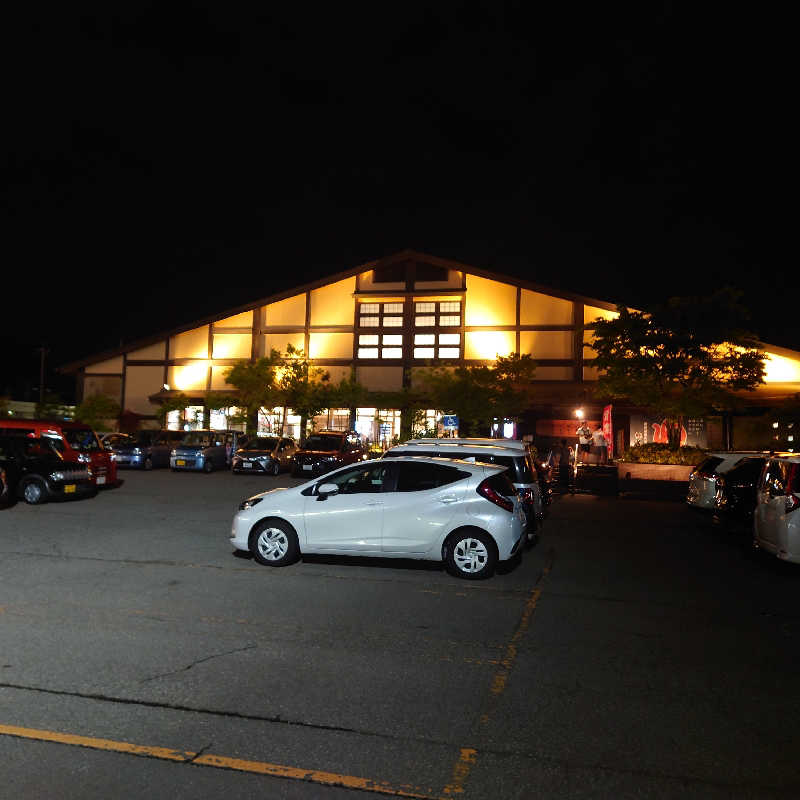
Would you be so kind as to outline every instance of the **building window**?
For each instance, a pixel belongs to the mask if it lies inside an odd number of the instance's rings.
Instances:
[[[434,358],[434,354],[435,350],[433,347],[425,348],[427,347],[414,347],[414,359],[430,359]]]
[[[361,303],[359,307],[358,322],[360,328],[367,328],[378,329],[373,333],[358,333],[357,359],[403,359],[403,334],[394,332],[390,333],[385,330],[403,328],[404,312],[404,302],[384,302],[382,303]]]
[[[436,321],[435,316],[415,316],[415,326],[419,327],[423,327],[434,326]]]
[[[462,300],[436,301],[415,302],[415,327],[433,329],[430,333],[414,333],[414,358],[423,359],[460,359],[462,339],[461,333],[439,332],[440,328],[460,328],[462,323]]]

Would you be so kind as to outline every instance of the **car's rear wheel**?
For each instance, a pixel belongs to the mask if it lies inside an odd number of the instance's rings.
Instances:
[[[295,531],[289,524],[281,520],[269,519],[258,523],[251,532],[249,539],[249,546],[255,560],[260,564],[275,567],[291,564],[299,558],[299,542]]]
[[[497,556],[495,543],[488,534],[477,529],[467,528],[454,533],[447,542],[445,559],[448,570],[454,576],[470,580],[477,580],[487,578],[493,574],[497,563]]]
[[[153,469],[153,464],[152,459],[149,455],[145,458],[144,465],[144,469],[148,471]]]
[[[26,503],[34,505],[43,503],[46,499],[46,488],[42,481],[35,478],[31,478],[24,482],[21,488],[21,493],[23,498]]]

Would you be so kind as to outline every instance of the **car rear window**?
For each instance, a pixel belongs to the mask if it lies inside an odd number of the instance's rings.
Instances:
[[[343,437],[334,435],[314,434],[307,438],[304,446],[306,450],[323,451],[338,451],[342,445]]]
[[[396,491],[403,492],[423,491],[443,486],[470,477],[470,473],[464,470],[448,466],[423,462],[414,463],[410,462],[402,462],[398,465],[398,478]]]
[[[715,472],[716,468],[722,463],[724,459],[717,457],[709,456],[698,464],[696,468],[697,471],[711,474]]]
[[[740,463],[726,475],[726,478],[733,480],[757,481],[760,474],[766,461],[764,458],[749,458]]]

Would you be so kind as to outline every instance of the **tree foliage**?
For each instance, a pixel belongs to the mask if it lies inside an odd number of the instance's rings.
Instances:
[[[755,335],[742,328],[741,321],[748,317],[747,310],[739,303],[739,295],[731,289],[722,289],[710,296],[673,298],[647,312],[631,311],[620,305],[618,319],[596,321],[592,346],[597,355],[595,365],[602,371],[596,390],[599,397],[607,399],[626,399],[636,405],[648,407],[672,421],[684,416],[699,416],[734,408],[738,402],[735,391],[752,390],[763,381],[765,356],[760,350]],[[670,433],[680,426],[669,424]]]
[[[84,399],[77,407],[75,411],[75,419],[94,429],[102,428],[107,421],[117,421],[121,413],[121,407],[116,401],[105,395],[98,393]]]
[[[506,357],[498,356],[494,365],[460,365],[454,368],[442,367],[431,368],[424,373],[421,392],[425,407],[438,409],[459,415],[459,423],[473,431],[490,431],[495,419],[517,419],[529,406],[531,398],[531,383],[535,374],[535,363],[529,354],[521,355],[513,353]]]

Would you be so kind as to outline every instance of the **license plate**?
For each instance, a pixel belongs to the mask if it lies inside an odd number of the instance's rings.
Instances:
[[[243,468],[247,469],[252,468],[252,463],[248,462],[243,462],[242,464]]]
[[[64,493],[75,493],[76,489],[76,485],[74,484],[68,484],[64,486]]]
[[[98,476],[96,479],[96,484],[98,485],[102,485],[106,483],[106,477],[104,476]]]
[[[181,459],[177,459],[176,461],[176,465],[179,466],[184,466],[185,464],[185,460]]]
[[[301,466],[303,466],[303,470],[311,471],[313,469],[313,465],[305,464]]]

